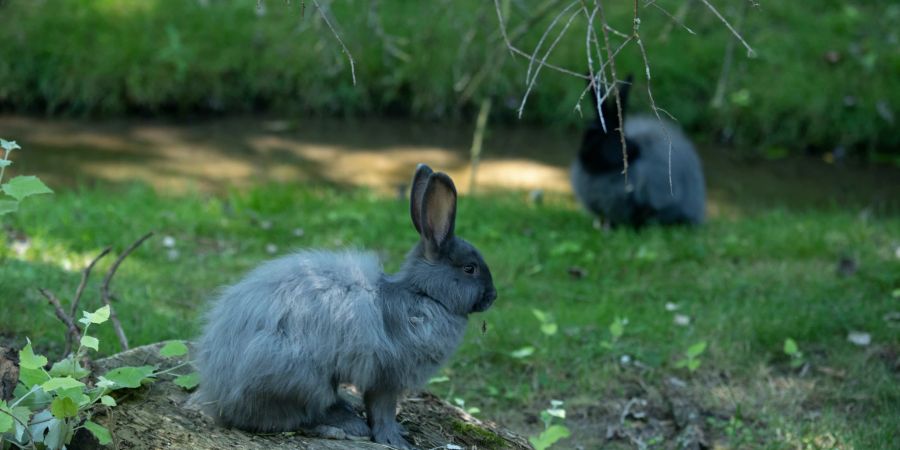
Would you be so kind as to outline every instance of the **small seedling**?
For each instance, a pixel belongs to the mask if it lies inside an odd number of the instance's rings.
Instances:
[[[628,319],[616,317],[613,322],[609,325],[608,329],[610,334],[610,339],[608,340],[601,341],[600,345],[607,350],[612,350],[624,334],[626,325],[628,324]]]
[[[790,357],[790,365],[794,368],[798,368],[804,365],[805,361],[804,354],[799,348],[796,342],[791,338],[787,338],[784,342],[783,349],[784,353]]]
[[[6,195],[0,196],[0,216],[11,213],[16,212],[21,201],[26,198],[35,195],[53,193],[41,180],[34,176],[18,176],[13,178],[8,182],[0,185],[0,190]],[[4,139],[0,139],[0,146],[3,152],[0,158],[0,183],[2,183],[3,178],[6,167],[12,165],[9,155],[15,150],[19,150],[22,148],[14,141],[8,141]]]
[[[675,368],[687,368],[692,373],[696,371],[700,367],[701,363],[699,356],[705,352],[707,344],[706,341],[701,341],[689,347],[685,353],[685,357],[679,360],[675,364]]]
[[[481,412],[480,408],[476,407],[466,407],[465,400],[459,397],[454,398],[454,402],[459,408],[463,410],[467,413],[471,415],[477,414]]]
[[[544,429],[539,435],[529,437],[529,441],[536,450],[544,450],[551,447],[560,440],[569,437],[571,433],[567,427],[562,424],[566,416],[566,412],[563,406],[563,402],[558,400],[551,400],[551,406],[540,413],[540,417],[544,425]]]
[[[540,323],[540,329],[543,334],[547,336],[552,336],[556,334],[558,330],[558,326],[555,321],[552,315],[549,314],[537,309],[532,309],[533,315],[537,318]]]

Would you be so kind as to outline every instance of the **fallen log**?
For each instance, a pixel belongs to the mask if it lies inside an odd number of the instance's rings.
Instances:
[[[119,399],[119,405],[93,417],[93,420],[109,428],[113,436],[113,443],[105,447],[98,444],[89,433],[78,433],[70,448],[87,449],[120,448],[154,449],[159,448],[210,449],[236,448],[247,449],[312,449],[335,450],[362,449],[384,449],[388,447],[367,441],[324,439],[307,436],[297,433],[275,433],[259,434],[224,428],[215,424],[211,418],[190,405],[190,393],[172,383],[170,375],[163,375],[160,380],[136,390],[130,391]],[[412,393],[401,403],[398,420],[409,432],[408,441],[422,449],[531,449],[527,440],[489,422],[481,421],[427,392]],[[158,365],[162,370],[177,365],[180,361],[159,356],[159,350],[163,344],[159,343],[132,349],[94,362],[94,369],[101,374],[120,366]],[[178,369],[179,374],[193,370],[189,366]]]

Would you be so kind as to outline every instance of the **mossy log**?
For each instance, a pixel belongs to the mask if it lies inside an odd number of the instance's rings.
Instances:
[[[191,406],[189,401],[191,394],[173,383],[171,376],[165,375],[157,381],[139,389],[129,391],[118,398],[119,405],[95,416],[93,420],[109,428],[115,441],[106,447],[100,445],[87,433],[79,433],[70,448],[89,449],[113,448],[124,449],[152,449],[161,448],[208,449],[239,448],[244,449],[319,449],[336,450],[359,449],[384,449],[388,447],[365,440],[346,440],[322,439],[305,435],[301,432],[257,434],[217,426],[212,419]],[[398,419],[409,432],[408,440],[421,449],[531,449],[527,440],[493,424],[479,420],[427,392],[409,394],[401,403]],[[94,362],[98,374],[122,366],[158,365],[162,370],[182,363],[176,359],[160,357],[159,352],[163,342],[132,349]],[[185,373],[192,370],[188,365],[175,371]]]

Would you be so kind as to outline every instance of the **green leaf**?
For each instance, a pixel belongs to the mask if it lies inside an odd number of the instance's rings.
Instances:
[[[71,399],[76,405],[80,407],[88,405],[91,401],[90,397],[84,393],[84,387],[73,387],[75,388],[58,389],[55,393],[57,398],[67,397]]]
[[[40,369],[48,363],[47,358],[41,355],[34,354],[30,340],[28,340],[26,345],[19,353],[19,364],[21,368],[28,369]]]
[[[555,323],[543,323],[540,328],[541,328],[542,333],[543,333],[548,336],[552,336],[553,335],[557,332],[558,328],[557,324]]]
[[[2,189],[7,195],[11,196],[20,201],[25,198],[30,196],[42,194],[50,194],[54,192],[35,176],[17,176],[6,183],[2,185]]]
[[[512,357],[520,359],[525,358],[533,354],[535,350],[534,347],[526,346],[512,352],[510,354]]]
[[[107,445],[112,442],[111,435],[108,429],[99,424],[89,420],[84,423],[84,427],[91,432],[101,445]]]
[[[683,359],[676,361],[676,362],[674,366],[676,368],[682,368],[687,367],[688,363],[689,365],[689,360],[687,359]]]
[[[16,420],[20,426],[14,426],[16,430],[15,436],[17,440],[21,440],[25,432],[25,428],[29,424],[32,412],[28,407],[22,406],[18,406],[14,408],[13,407],[11,413],[14,417],[14,423]],[[25,423],[25,426],[20,425]]]
[[[447,382],[451,379],[450,378],[446,376],[442,375],[443,376],[439,376],[433,377],[429,379],[427,384],[433,384]]]
[[[75,402],[70,397],[58,397],[51,402],[50,410],[54,417],[61,419],[71,418],[77,416],[78,408]]]
[[[693,359],[688,361],[687,366],[687,367],[691,373],[697,370],[701,364],[701,361],[698,359]]]
[[[100,400],[102,404],[107,406],[112,407],[116,406],[117,404],[114,398],[108,395],[103,395],[100,399]]]
[[[533,314],[540,322],[545,323],[548,321],[547,315],[543,311],[536,309],[532,309]]]
[[[98,350],[99,340],[95,337],[86,335],[81,337],[81,345],[85,347],[90,348],[96,351]]]
[[[28,388],[20,384],[14,392],[14,399],[20,406],[25,407],[33,411],[38,411],[47,407],[50,403],[52,399],[51,396],[44,392],[39,385],[34,385]]]
[[[192,389],[198,385],[200,380],[199,372],[192,372],[192,373],[175,378],[173,382],[177,385],[187,390]]]
[[[73,363],[71,357],[69,357],[53,364],[52,368],[50,369],[49,374],[54,377],[62,377],[69,376],[76,379],[81,379],[89,375],[90,371],[86,369],[79,363]]]
[[[15,141],[9,141],[2,139],[0,139],[0,147],[1,147],[8,152],[13,150],[20,149],[22,148],[16,143],[18,142]]]
[[[0,215],[16,212],[18,209],[19,202],[12,200],[0,200]]]
[[[173,357],[182,356],[188,353],[188,349],[186,345],[185,345],[183,341],[170,341],[165,345],[161,348],[159,352],[161,356],[166,357]]]
[[[115,383],[115,389],[122,388],[136,388],[140,387],[143,381],[151,379],[155,370],[153,366],[143,366],[137,367],[127,366],[111,370],[105,374],[105,378]]]
[[[14,421],[12,415],[11,417],[12,412],[5,401],[0,401],[0,434],[5,433],[13,429],[14,425]]]
[[[12,163],[12,161],[5,159],[0,159],[0,167],[7,167],[11,165]]]
[[[570,432],[567,427],[560,425],[554,425],[549,427],[536,437],[530,437],[529,441],[536,450],[544,450],[550,447],[558,441],[570,436]]]
[[[706,348],[707,344],[704,340],[689,347],[686,353],[689,357],[694,358],[698,356],[704,352]]]
[[[792,356],[798,353],[799,349],[797,343],[791,338],[787,338],[784,342],[783,351],[788,355]]]
[[[49,380],[43,383],[40,387],[46,392],[51,392],[57,390],[63,389],[67,389],[79,387],[83,387],[85,384],[71,377],[54,377]]]
[[[30,389],[32,386],[39,385],[51,378],[42,369],[28,369],[20,366],[19,377],[19,382],[23,384],[25,387]]]
[[[609,330],[611,334],[614,338],[619,338],[624,334],[625,320],[617,318],[609,325]]]
[[[110,307],[107,305],[98,309],[92,313],[85,311],[83,312],[84,318],[91,323],[98,324],[103,323],[107,321],[110,315]]]

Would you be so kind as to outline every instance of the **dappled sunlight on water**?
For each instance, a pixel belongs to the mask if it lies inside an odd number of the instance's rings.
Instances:
[[[144,182],[166,191],[196,190],[214,192],[268,182],[312,182],[346,186],[367,186],[383,192],[395,192],[407,184],[414,165],[422,161],[453,176],[462,194],[469,192],[471,127],[413,123],[396,120],[272,120],[241,118],[185,121],[129,120],[95,121],[51,120],[10,116],[0,118],[0,137],[17,140],[25,149],[16,156],[14,172],[40,175],[52,186],[80,184]],[[897,212],[900,195],[900,170],[890,167],[840,167],[806,156],[786,160],[749,162],[731,156],[726,148],[701,148],[709,191],[708,208],[710,217],[740,217],[746,210],[777,206],[800,207],[855,207]],[[580,142],[580,131],[521,127],[490,127],[477,177],[477,189],[539,189],[571,195],[567,168]]]

